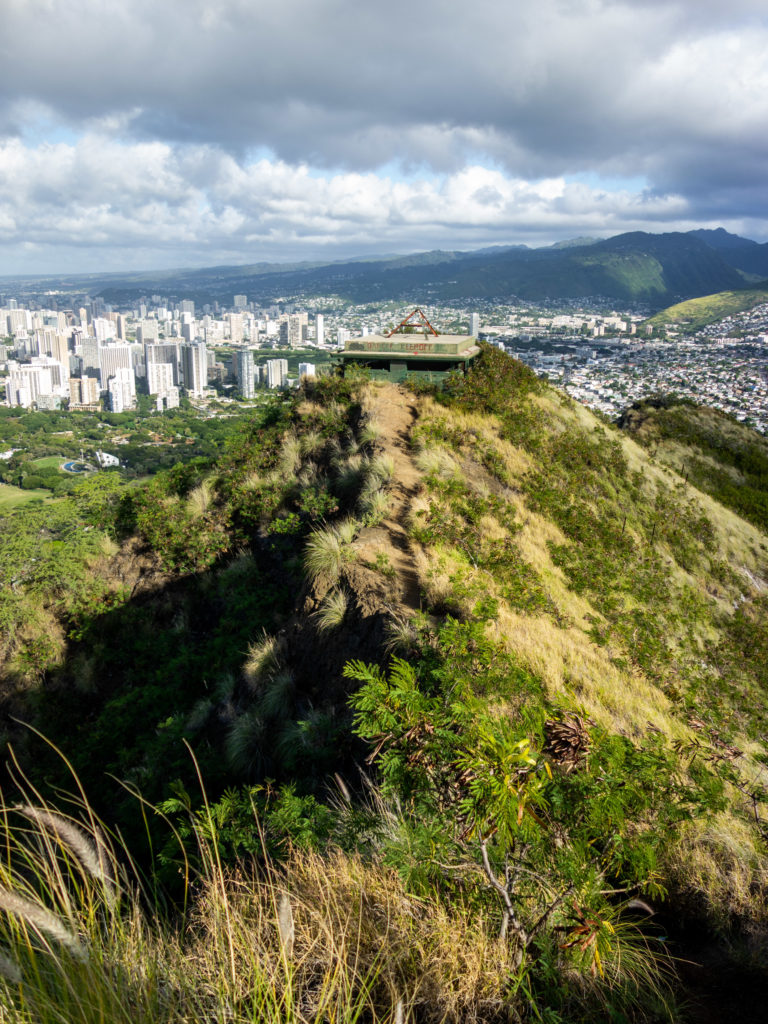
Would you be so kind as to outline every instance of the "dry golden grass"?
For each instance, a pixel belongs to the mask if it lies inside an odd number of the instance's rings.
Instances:
[[[480,593],[487,592],[499,600],[500,614],[494,628],[497,637],[519,659],[541,677],[551,695],[567,695],[595,721],[609,729],[637,737],[646,734],[650,724],[673,739],[690,737],[689,729],[677,719],[667,697],[638,671],[619,669],[611,659],[618,652],[596,645],[587,633],[592,620],[601,619],[587,599],[572,592],[561,570],[553,565],[548,545],[565,543],[563,533],[546,518],[528,509],[521,494],[511,489],[505,494],[523,528],[508,540],[538,573],[567,628],[555,624],[548,616],[523,614],[506,606],[491,575],[475,569],[462,553],[439,544],[416,552],[415,562],[422,590],[430,606],[452,608],[463,615],[469,615]],[[550,394],[536,399],[551,421],[564,427],[576,423],[593,428],[597,422],[587,410],[558,403]],[[437,467],[453,468],[456,459],[443,444],[424,444],[417,458],[422,471],[436,471]],[[500,446],[496,436],[493,446],[503,455],[505,468],[512,479],[532,466],[530,456],[511,445]],[[471,429],[484,436],[498,429],[493,417],[457,415],[450,420],[451,428]],[[476,462],[473,467],[464,460],[462,479],[481,494],[490,484],[488,474]],[[503,538],[508,533],[492,516],[481,522],[481,532],[490,538]],[[430,399],[420,399],[422,422],[446,413]],[[426,495],[413,502],[412,515],[429,506]]]
[[[191,490],[186,499],[186,505],[188,513],[193,520],[201,518],[205,515],[212,503],[214,487],[214,479],[210,477],[202,481],[198,486]]]
[[[492,578],[488,573],[473,566],[463,553],[452,547],[437,545],[426,548],[414,544],[414,565],[419,581],[419,585],[427,605],[441,611],[447,611],[455,616],[468,617],[481,597],[496,590]]]
[[[671,879],[685,892],[693,894],[707,905],[725,915],[743,915],[754,921],[765,922],[768,918],[768,903],[765,898],[768,891],[768,865],[763,850],[758,847],[754,831],[743,818],[739,818],[728,809],[708,821],[699,819],[684,823],[675,842],[667,851],[665,867]]]
[[[439,478],[448,479],[461,475],[459,463],[455,456],[447,446],[440,444],[435,444],[418,451],[414,457],[414,462],[420,472],[426,475],[433,475]]]
[[[249,688],[255,692],[282,667],[283,652],[283,644],[281,640],[262,631],[261,636],[249,644],[246,659],[243,665],[243,675]]]
[[[451,908],[436,898],[409,896],[394,870],[355,856],[293,852],[282,865],[243,866],[239,871],[224,871],[215,841],[196,824],[201,870],[194,891],[194,904],[175,931],[145,911],[152,899],[141,900],[127,851],[116,854],[87,805],[78,820],[63,816],[48,806],[24,804],[16,811],[0,803],[0,1019],[8,1024],[62,1024],[65,1020],[91,1024],[185,1024],[191,1021],[228,1021],[232,1024],[323,1024],[330,1021],[388,1024],[416,1017],[426,1023],[494,1020],[507,1005],[511,966],[508,945],[498,939],[498,925],[457,901]]]
[[[475,413],[468,413],[452,408],[449,414],[429,396],[423,396],[418,399],[419,422],[428,425],[433,422],[446,424],[451,429],[474,434],[478,439],[493,446],[503,458],[506,466],[511,475],[523,475],[533,464],[527,453],[500,437],[500,424],[497,417]],[[427,445],[422,439],[421,446],[425,448],[431,448],[432,444]]]
[[[256,490],[262,486],[263,482],[261,474],[255,470],[246,475],[241,485],[244,490]]]
[[[105,533],[99,538],[99,548],[98,557],[109,559],[114,558],[120,550],[120,545]]]
[[[300,1011],[296,1020],[349,1019],[342,1011],[358,1002],[362,993],[374,1021],[394,1020],[400,1003],[405,1014],[427,1022],[479,1021],[502,1009],[510,964],[508,950],[482,918],[458,911],[451,912],[438,900],[408,896],[394,871],[338,852],[323,858],[311,853],[295,854],[265,880],[241,875],[208,882],[197,910],[197,940],[189,953],[196,959],[199,982],[220,1002],[222,978],[226,978],[232,1006],[243,1005],[264,981]]]
[[[690,742],[694,735],[669,698],[638,669],[627,662],[627,651],[597,645],[589,634],[591,625],[602,619],[588,599],[573,592],[563,572],[551,562],[550,546],[568,543],[559,528],[543,516],[529,510],[515,481],[536,464],[532,456],[499,438],[499,424],[494,417],[447,412],[428,397],[417,400],[422,427],[415,463],[422,473],[457,479],[476,492],[500,494],[514,510],[521,527],[508,540],[538,575],[558,612],[558,624],[548,614],[525,614],[506,606],[490,573],[476,569],[463,551],[438,543],[425,548],[415,544],[415,566],[428,606],[468,617],[481,593],[499,600],[499,616],[492,628],[495,638],[542,679],[550,695],[578,707],[603,728],[638,739],[654,728],[672,741]],[[768,579],[766,540],[758,531],[696,489],[683,485],[673,470],[653,459],[629,437],[605,427],[586,409],[547,391],[533,399],[546,418],[546,429],[556,432],[574,428],[592,433],[598,428],[620,444],[632,473],[640,473],[646,495],[652,499],[660,486],[673,490],[682,501],[695,501],[713,524],[717,538],[715,547],[740,575],[738,584],[715,582],[699,570],[685,571],[667,551],[670,592],[685,588],[702,598],[713,612],[678,627],[685,632],[666,638],[673,648],[696,653],[718,639],[717,615],[731,612],[740,593],[764,593]],[[758,852],[754,829],[734,811],[712,823],[691,825],[677,841],[669,866],[671,876],[683,883],[690,861],[692,886],[704,894],[711,906],[749,912],[755,901],[755,887],[762,892],[765,863]],[[477,442],[501,455],[510,486],[502,489],[481,464]],[[445,442],[431,441],[427,435],[432,423],[466,435],[460,451]],[[741,765],[747,773],[759,770],[754,758],[761,748],[742,735],[733,738],[745,753]],[[480,531],[490,539],[504,539],[505,529],[490,515],[481,522]],[[415,524],[434,497],[423,491],[411,504],[410,519]],[[745,811],[741,794],[733,790],[733,806]],[[663,557],[664,544],[656,544]]]
[[[610,649],[598,646],[578,627],[560,628],[545,616],[530,616],[502,607],[494,628],[497,636],[512,653],[531,668],[544,682],[551,696],[558,694],[566,695],[597,723],[613,731],[636,737],[647,733],[649,725],[659,729],[672,739],[690,739],[691,732],[676,716],[668,698],[639,672],[621,670],[612,662]]]
[[[281,476],[285,479],[294,477],[301,465],[302,457],[302,441],[295,432],[289,432],[284,437],[281,443],[278,458],[278,469]]]

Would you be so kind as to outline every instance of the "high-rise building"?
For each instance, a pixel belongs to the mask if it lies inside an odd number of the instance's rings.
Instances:
[[[95,378],[89,377],[71,377],[69,380],[70,394],[70,404],[73,406],[98,406],[100,394],[98,382]]]
[[[254,317],[252,313],[245,313],[243,316],[243,328],[244,338],[254,345],[258,345],[259,341],[259,325],[258,320]]]
[[[280,345],[291,348],[300,347],[306,341],[308,328],[308,314],[305,312],[293,314],[283,314],[280,319]]]
[[[227,314],[228,331],[229,337],[232,342],[237,343],[242,342],[244,335],[243,315],[239,313]]]
[[[67,365],[69,356],[69,348],[67,334],[56,332],[53,336],[50,349],[51,356],[63,365]]]
[[[92,331],[98,342],[105,343],[116,336],[116,324],[110,320],[105,318],[98,317],[93,319],[92,324]]]
[[[314,363],[304,362],[300,362],[298,366],[298,375],[300,380],[304,377],[314,377],[316,374],[316,367]]]
[[[44,355],[48,354],[53,355],[53,351],[56,335],[55,329],[48,327],[39,327],[34,329],[32,335],[26,343],[26,347],[30,355]]]
[[[239,312],[245,310],[247,307],[247,295],[234,295],[233,302],[233,306],[235,310]]]
[[[479,331],[479,314],[475,312],[470,313],[469,333],[471,336],[477,338]]]
[[[148,375],[150,363],[170,363],[173,368],[173,383],[177,388],[180,382],[179,363],[179,342],[167,340],[167,341],[144,345],[144,359]]]
[[[107,390],[109,378],[116,376],[118,368],[130,371],[131,379],[134,380],[132,352],[131,344],[124,343],[117,343],[115,344],[98,346],[99,374],[102,390]],[[135,396],[135,379],[134,381],[134,398]]]
[[[204,342],[193,342],[180,345],[180,358],[182,382],[188,394],[195,397],[201,397],[207,386],[207,370],[208,366],[206,346]]]
[[[32,329],[32,321],[30,311],[26,309],[9,309],[7,316],[7,333],[14,336],[21,334],[25,334]]]
[[[6,404],[10,407],[20,406],[29,408],[42,397],[69,398],[68,371],[62,364],[48,356],[33,356],[29,363],[19,363],[12,360],[8,362],[9,377],[6,382]]]
[[[159,335],[159,322],[155,319],[144,319],[139,322],[136,327],[136,340],[140,343],[146,343],[158,339]]]
[[[179,404],[179,389],[174,383],[174,366],[170,363],[153,363],[148,364],[147,368],[148,386],[149,394],[156,397],[156,407],[159,412],[171,408],[177,408]]]
[[[135,403],[135,379],[132,368],[118,367],[114,375],[109,377],[108,384],[109,404],[112,412],[117,413],[132,409]]]
[[[157,395],[175,386],[174,381],[173,365],[170,363],[164,363],[154,362],[147,365],[147,381],[148,391],[150,395]]]
[[[241,397],[249,399],[255,397],[254,365],[253,360],[253,352],[249,349],[244,349],[237,352],[235,357],[236,373],[238,384],[238,390]]]
[[[280,388],[284,386],[287,379],[288,371],[288,363],[286,359],[275,359],[266,361],[266,380],[268,388]]]
[[[93,376],[99,379],[100,371],[100,347],[96,339],[88,335],[78,335],[79,343],[79,354],[82,360],[82,369],[83,375]]]

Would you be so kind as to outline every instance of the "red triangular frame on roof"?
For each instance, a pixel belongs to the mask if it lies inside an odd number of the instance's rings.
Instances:
[[[413,318],[417,316],[420,320],[422,326],[437,338],[440,334],[436,331],[420,308],[416,308],[396,327],[385,336],[391,337],[401,331],[401,329],[407,326],[415,326],[412,322]]]

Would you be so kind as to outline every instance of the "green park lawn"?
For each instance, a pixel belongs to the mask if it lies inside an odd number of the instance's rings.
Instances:
[[[19,488],[9,484],[0,483],[0,514],[6,513],[39,499],[50,499],[51,495],[49,491],[44,489],[35,489],[27,490]]]

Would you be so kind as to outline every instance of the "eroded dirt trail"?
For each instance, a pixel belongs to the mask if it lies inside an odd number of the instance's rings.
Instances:
[[[381,525],[366,532],[362,546],[364,557],[375,557],[376,552],[384,552],[397,576],[400,603],[412,609],[418,609],[420,604],[420,591],[408,534],[405,526],[410,506],[419,489],[420,474],[414,463],[410,450],[410,436],[417,414],[414,399],[406,392],[392,383],[371,388],[370,412],[372,418],[380,430],[377,447],[393,460],[394,472],[388,489],[390,504],[388,515]]]

